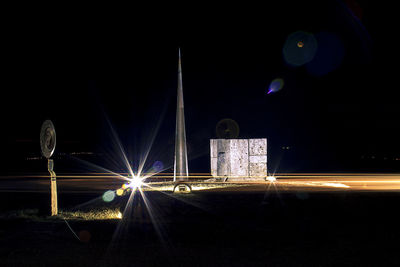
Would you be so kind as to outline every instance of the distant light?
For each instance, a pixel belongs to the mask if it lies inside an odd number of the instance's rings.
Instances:
[[[115,192],[110,190],[108,191],[106,191],[103,195],[102,197],[103,201],[107,202],[111,202],[115,197]]]
[[[120,212],[117,213],[117,218],[122,219],[122,213]]]
[[[272,176],[268,176],[266,179],[267,181],[272,182],[276,182],[276,178]]]

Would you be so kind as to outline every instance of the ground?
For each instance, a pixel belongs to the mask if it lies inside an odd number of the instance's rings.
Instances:
[[[150,215],[142,198],[138,193],[132,201],[131,214],[125,213],[124,219],[99,220],[67,219],[67,223],[61,218],[49,218],[36,208],[46,206],[49,195],[45,193],[1,193],[0,198],[2,205],[0,220],[0,264],[4,266],[187,266],[378,266],[400,265],[398,250],[400,233],[397,217],[397,207],[400,200],[400,194],[396,192],[357,192],[351,191],[319,192],[293,191],[287,192],[271,190],[266,193],[262,191],[240,190],[234,191],[208,190],[181,195],[157,192],[146,192],[146,198],[151,207]],[[60,209],[65,212],[70,211],[79,204],[96,198],[100,194],[87,194],[70,193],[59,195]],[[84,210],[107,208],[114,209],[123,208],[129,198],[123,197],[109,203],[102,203],[101,198],[80,208]],[[79,235],[80,241],[72,231]]]

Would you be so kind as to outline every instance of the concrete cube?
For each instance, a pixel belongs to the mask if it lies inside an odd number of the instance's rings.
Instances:
[[[237,179],[237,178],[246,180],[247,179],[261,178],[267,176],[267,139],[210,139],[211,174],[215,177],[228,177]]]

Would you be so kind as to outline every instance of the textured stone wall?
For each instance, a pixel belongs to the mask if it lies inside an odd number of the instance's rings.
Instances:
[[[217,177],[217,169],[218,151],[217,146],[218,140],[216,139],[210,139],[210,149],[211,167],[211,175],[215,177],[216,175]]]
[[[249,175],[253,177],[254,176],[267,176],[267,139],[249,139]]]
[[[229,142],[225,142],[224,140],[217,140],[217,175],[220,176],[229,176],[231,172],[231,167],[229,163],[230,155],[230,147]]]
[[[263,138],[261,139],[210,139],[210,146],[211,174],[215,177],[242,178],[262,178],[267,176],[267,139]]]
[[[248,158],[249,154],[249,145],[248,140],[244,139],[230,139],[226,141],[229,145],[230,149],[230,157],[227,163],[230,165],[230,174],[227,176],[233,177],[248,176],[249,174],[249,166],[248,162],[249,162]]]

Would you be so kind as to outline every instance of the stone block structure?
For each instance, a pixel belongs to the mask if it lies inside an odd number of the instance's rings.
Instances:
[[[264,179],[267,175],[267,138],[262,138],[260,139],[210,139],[211,172],[212,176],[220,178],[252,180],[250,179]]]

